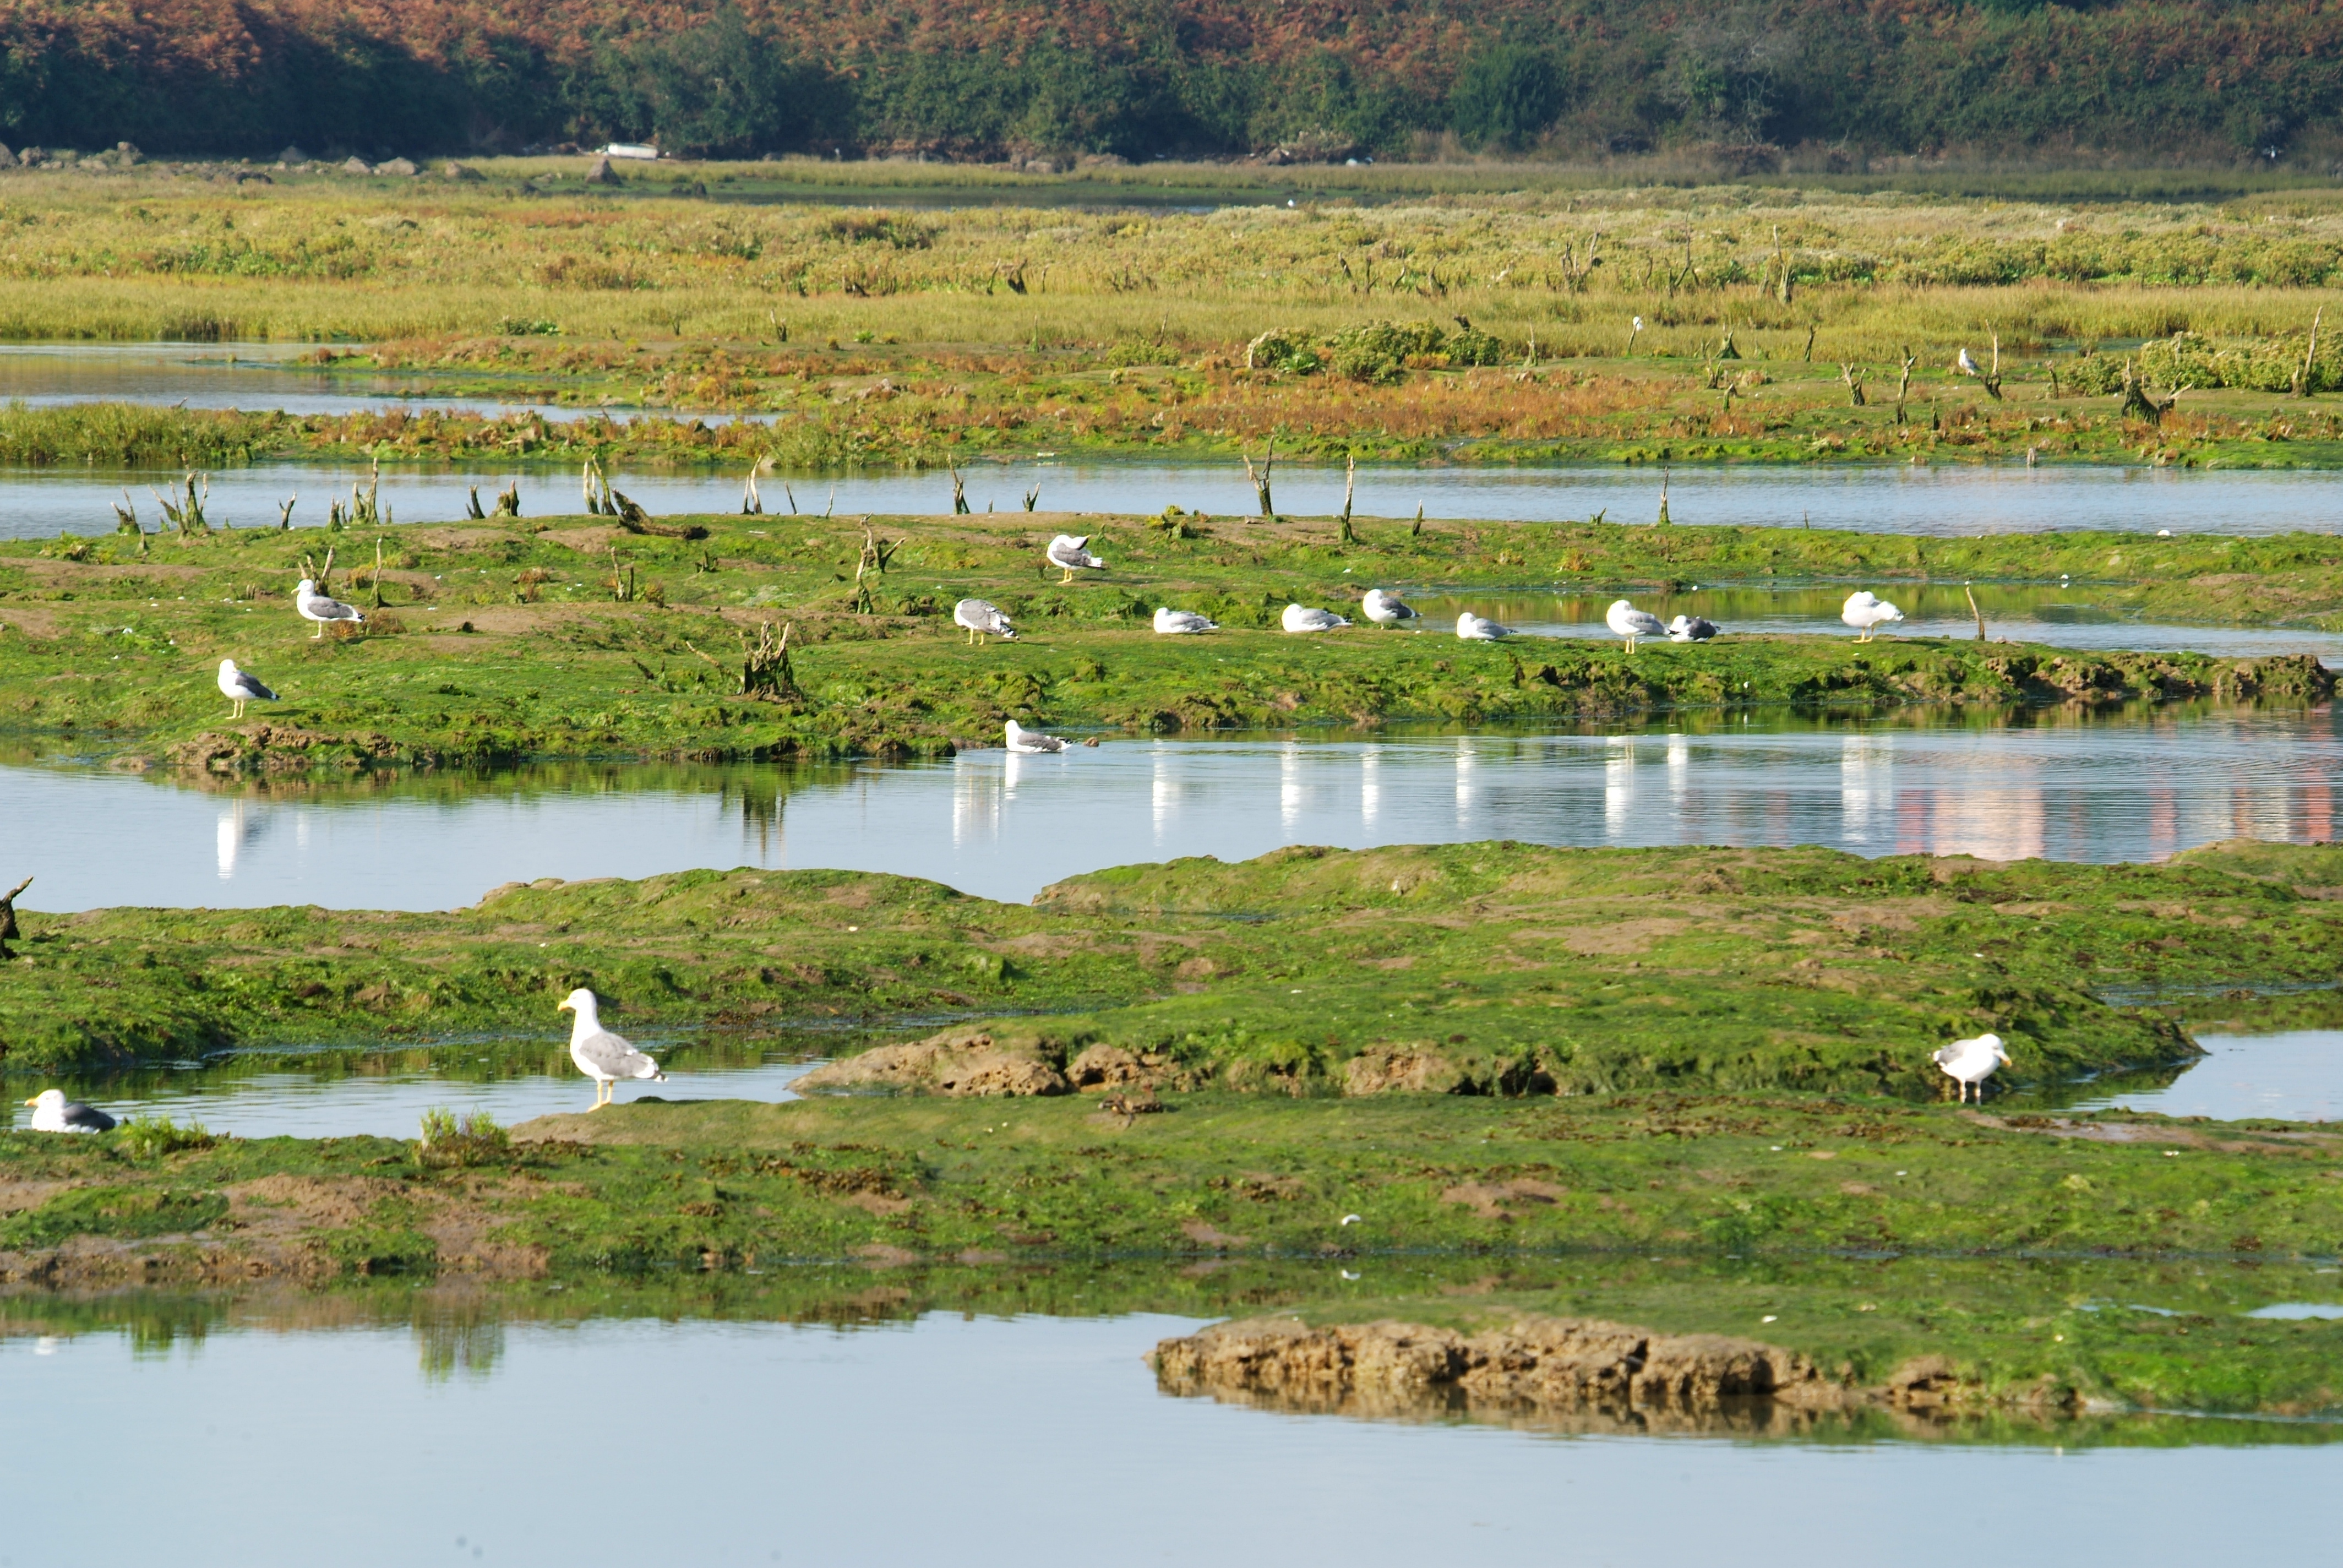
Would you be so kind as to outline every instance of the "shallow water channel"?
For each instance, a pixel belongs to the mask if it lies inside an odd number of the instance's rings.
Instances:
[[[1206,854],[1234,861],[1292,842],[1351,847],[1499,839],[1580,846],[1824,844],[1863,854],[1924,853],[2097,861],[2149,860],[2235,836],[2299,841],[2332,839],[2343,767],[2343,709],[2173,705],[2089,716],[2058,712],[1967,716],[1922,709],[1875,718],[1704,713],[1644,726],[1550,732],[1120,738],[1041,758],[975,750],[940,763],[704,768],[638,765],[542,767],[482,777],[426,775],[321,786],[226,785],[65,766],[0,765],[0,811],[10,864],[37,878],[25,907],[315,905],[401,909],[455,908],[506,880],[647,875],[694,867],[839,868],[926,877],[987,898],[1024,900],[1052,881],[1104,867]]]
[[[2167,1420],[1944,1432],[1833,1425],[1805,1440],[1726,1427],[1664,1436],[1480,1424],[1438,1414],[1377,1420],[1282,1412],[1161,1392],[1141,1355],[1202,1320],[1152,1312],[1005,1317],[935,1311],[901,1322],[829,1323],[615,1315],[506,1322],[491,1299],[403,1323],[375,1321],[362,1300],[298,1312],[227,1312],[199,1332],[171,1334],[167,1302],[141,1323],[135,1297],[83,1332],[35,1332],[27,1302],[0,1347],[0,1398],[22,1414],[0,1436],[15,1508],[0,1562],[241,1563],[275,1558],[254,1533],[340,1563],[515,1563],[1393,1564],[1972,1564],[1982,1549],[2016,1563],[2317,1562],[2331,1548],[2331,1500],[2343,1482],[2343,1447],[2322,1424]]]
[[[2077,529],[2243,536],[2343,528],[2343,474],[2071,467],[1877,466],[1869,467],[1676,468],[1668,478],[1671,518],[1680,525],[1727,524],[1954,537]],[[1368,538],[1423,511],[1428,518],[1548,521],[1606,515],[1612,522],[1651,522],[1657,514],[1661,477],[1646,469],[1537,467],[1420,467],[1374,465],[1359,468],[1354,507]],[[1219,518],[1251,516],[1255,501],[1241,464],[1041,458],[974,463],[964,475],[973,509],[1018,512],[1031,488],[1045,511],[1148,516],[1173,504]],[[162,517],[151,493],[178,477],[176,470],[0,469],[0,538],[111,533],[125,494],[151,530]],[[583,510],[574,469],[484,465],[385,470],[379,493],[399,522],[441,522],[464,517],[467,489],[477,485],[484,499],[517,482],[525,516],[576,516]],[[210,473],[208,513],[218,526],[276,528],[282,502],[296,495],[295,527],[322,524],[328,502],[367,477],[364,465],[284,462]],[[781,474],[759,480],[767,512],[919,515],[950,511],[950,478],[944,473],[859,470],[842,474]],[[743,492],[741,471],[618,467],[613,483],[657,516],[738,512]],[[1307,518],[1340,511],[1345,481],[1339,467],[1280,467],[1273,489],[1281,511]]]

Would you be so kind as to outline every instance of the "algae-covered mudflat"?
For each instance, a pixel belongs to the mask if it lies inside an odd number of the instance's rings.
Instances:
[[[1188,517],[1148,518],[1019,514],[910,518],[754,516],[653,520],[653,533],[588,517],[314,531],[204,530],[0,545],[0,729],[75,752],[224,771],[495,763],[558,756],[662,756],[707,760],[807,754],[929,754],[997,742],[1004,720],[1130,733],[1437,718],[1475,724],[1762,706],[2110,704],[2193,697],[2298,701],[2324,697],[2332,678],[2309,658],[2214,658],[2185,652],[2081,652],[1964,638],[1727,635],[1710,644],[1623,646],[1527,638],[1494,645],[1377,632],[1356,609],[1365,588],[1639,594],[1736,586],[2034,583],[2068,587],[2109,611],[2203,623],[2334,627],[2343,611],[2337,546],[2330,535],[2155,538],[2088,533],[1945,540],[1756,528]],[[290,588],[334,550],[333,586],[367,616],[361,636],[317,639],[293,610]],[[256,673],[281,695],[234,723],[212,680],[223,656]],[[968,595],[1010,612],[1019,640],[973,648],[951,611]],[[1067,585],[1041,558],[1058,531],[1085,534],[1106,568]],[[1292,637],[1275,629],[1286,603],[1345,610],[1359,625],[1330,637]],[[1209,614],[1223,629],[1205,638],[1159,638],[1150,621],[1162,605]],[[786,661],[749,651],[789,630]]]

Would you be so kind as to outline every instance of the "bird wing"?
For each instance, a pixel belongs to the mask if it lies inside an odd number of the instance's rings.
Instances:
[[[362,618],[351,605],[326,597],[314,595],[302,601],[300,608],[304,614],[318,619],[354,619]]]
[[[624,1038],[606,1030],[600,1030],[574,1044],[573,1054],[594,1066],[600,1072],[618,1079],[644,1077],[656,1070],[656,1063]]]
[[[249,672],[238,670],[232,682],[236,694],[247,699],[275,700],[277,695]]]
[[[117,1124],[116,1118],[84,1102],[68,1102],[63,1109],[61,1119],[65,1126],[70,1129],[83,1129],[97,1131],[112,1131]]]

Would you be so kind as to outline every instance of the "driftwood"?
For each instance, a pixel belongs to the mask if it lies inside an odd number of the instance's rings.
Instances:
[[[1842,362],[1841,367],[1842,378],[1847,387],[1852,407],[1864,407],[1866,401],[1864,385],[1865,373],[1852,364]]]
[[[796,683],[788,645],[793,625],[785,625],[778,639],[774,637],[769,622],[760,623],[757,643],[751,648],[745,629],[739,633],[743,656],[735,695],[776,702],[804,701],[804,695]],[[686,639],[685,647],[720,672],[727,667]]]
[[[1273,438],[1267,445],[1261,467],[1257,472],[1249,455],[1241,452],[1249,478],[1256,491],[1259,517],[1263,520],[1274,520],[1274,513],[1271,485],[1274,445]]]
[[[1901,427],[1906,421],[1906,411],[1912,372],[1918,362],[1907,347],[1898,347],[1901,362],[1899,379],[1896,398],[1896,424]]]
[[[1359,543],[1353,528],[1353,508],[1355,477],[1355,457],[1346,457],[1346,473],[1345,494],[1339,522],[1338,538],[1341,543],[1347,545]]]
[[[2291,377],[2291,396],[2301,397],[2308,397],[2317,390],[2317,368],[2315,361],[2319,327],[2323,313],[2323,305],[2315,313],[2304,357]]]
[[[21,933],[16,919],[14,904],[14,900],[28,888],[35,879],[28,876],[4,898],[0,898],[0,961],[11,958],[7,944],[10,940],[21,940]]]
[[[2175,407],[2182,394],[2193,388],[2187,385],[2176,387],[2169,395],[2160,399],[2148,391],[2144,379],[2137,371],[2134,361],[2127,358],[2122,373],[2121,392],[2124,399],[2120,414],[2124,416],[2136,416],[2159,425],[2166,414]]]

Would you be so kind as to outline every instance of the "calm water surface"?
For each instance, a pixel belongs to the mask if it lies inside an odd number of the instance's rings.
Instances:
[[[0,1399],[19,1414],[0,1434],[14,1509],[0,1559],[16,1564],[279,1562],[593,1563],[1363,1564],[1896,1564],[1971,1568],[1985,1549],[2002,1563],[2162,1564],[2325,1561],[2332,1547],[2331,1501],[2343,1483],[2343,1444],[2077,1448],[1879,1441],[1831,1444],[1690,1437],[1557,1437],[1492,1427],[1286,1415],[1160,1393],[1140,1357],[1160,1339],[1198,1326],[1187,1317],[972,1318],[936,1312],[909,1324],[854,1328],[684,1321],[471,1325],[450,1355],[408,1329],[226,1330],[143,1352],[126,1330],[0,1342]]]
[[[476,779],[424,777],[357,787],[210,789],[178,779],[66,767],[0,765],[0,847],[15,876],[35,875],[25,907],[315,905],[398,909],[456,908],[507,880],[647,875],[697,867],[840,868],[926,877],[984,897],[1023,901],[1054,880],[1106,867],[1204,854],[1235,861],[1293,842],[1352,847],[1507,839],[1557,845],[1831,845],[1859,853],[1967,853],[1997,859],[2147,860],[2236,836],[2308,842],[2335,837],[2343,719],[2333,705],[2306,709],[2144,709],[2092,719],[2063,713],[1965,723],[1933,710],[1872,720],[1717,714],[1621,732],[1425,734],[1375,739],[1119,739],[1044,758],[971,751],[940,764],[704,769],[628,767],[545,769]]]

